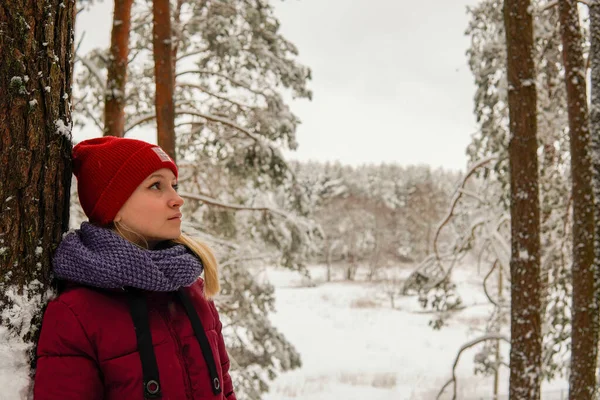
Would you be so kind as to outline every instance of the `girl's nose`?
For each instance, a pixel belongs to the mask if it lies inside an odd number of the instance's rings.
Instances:
[[[182,206],[184,202],[184,199],[176,192],[174,192],[174,195],[169,202],[170,206],[174,208],[177,207],[177,208]]]

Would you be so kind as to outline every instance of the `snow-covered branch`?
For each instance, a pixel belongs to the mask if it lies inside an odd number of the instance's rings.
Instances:
[[[448,386],[453,383],[453,395],[452,400],[457,400],[457,385],[456,368],[460,359],[460,357],[464,351],[482,342],[492,340],[502,340],[509,344],[510,344],[510,339],[504,335],[498,333],[496,334],[490,334],[482,336],[464,344],[460,349],[455,359],[452,369],[452,378],[447,382],[443,386],[435,399],[440,399],[440,397]]]
[[[441,231],[443,228],[450,220],[454,214],[455,208],[463,194],[462,190],[464,190],[466,183],[470,177],[474,174],[477,169],[493,161],[497,160],[497,156],[491,156],[478,161],[469,168],[469,169],[456,190],[446,217],[442,221],[439,225],[434,236],[433,245],[434,254],[440,263],[442,258],[439,255],[439,250],[437,244]]]
[[[489,271],[484,278],[483,283],[483,285],[484,293],[490,302],[491,303],[496,307],[501,308],[510,308],[510,306],[502,304],[500,304],[496,302],[488,291],[487,286],[487,281],[492,274],[497,268],[498,266],[498,260],[495,261]]]
[[[103,123],[102,123],[96,119],[96,117],[86,108],[84,111],[87,117],[91,119],[101,132],[104,132],[104,127]]]
[[[197,49],[199,50],[192,51],[178,56],[176,60],[178,62],[185,58],[190,57],[197,55],[199,55],[208,51],[210,49]]]
[[[76,55],[76,61],[80,61],[90,72],[96,79],[102,90],[102,94],[106,92],[106,77],[104,77],[102,73],[91,61],[84,57],[80,57],[79,55]]]
[[[152,113],[150,114],[145,114],[141,115],[134,119],[126,125],[124,132],[125,135],[131,130],[136,127],[142,124],[153,120],[156,118],[156,114]]]
[[[545,11],[549,9],[558,5],[559,4],[559,0],[553,0],[549,2],[542,9],[542,11]],[[580,3],[585,5],[590,6],[590,2],[587,0],[576,0]]]
[[[179,87],[187,87],[197,89],[211,96],[237,106],[243,109],[252,109],[253,107],[240,103],[236,101],[220,95],[215,93],[211,91],[206,87],[201,85],[185,82],[179,82],[175,84]]]
[[[224,267],[231,264],[242,261],[253,261],[258,260],[277,259],[276,255],[272,254],[258,254],[256,255],[252,255],[248,256],[248,255],[230,258],[220,264],[220,267]]]
[[[201,227],[194,223],[186,221],[182,223],[183,228],[188,230],[192,228],[193,232],[192,236],[197,236],[207,241],[236,250],[239,249],[239,245],[230,241],[225,240],[214,236],[203,231]]]
[[[294,222],[296,223],[300,223],[303,225],[307,224],[297,218],[280,210],[265,206],[261,207],[253,207],[234,204],[222,202],[218,200],[206,196],[195,194],[183,192],[179,192],[180,196],[185,198],[197,200],[214,206],[228,209],[238,211],[259,211],[268,212],[279,216]]]
[[[247,129],[241,126],[235,122],[229,119],[213,115],[203,113],[193,110],[180,110],[175,112],[178,115],[190,115],[200,117],[213,122],[217,122],[235,129],[238,131],[243,133],[250,138],[261,145],[265,145],[264,140],[254,134]]]
[[[460,194],[468,196],[477,200],[481,203],[484,204],[486,203],[484,199],[476,193],[465,189],[459,189],[459,192]]]
[[[210,75],[220,77],[229,81],[234,85],[247,90],[268,100],[268,95],[258,90],[252,88],[248,85],[238,81],[226,75],[217,72],[205,70],[187,70],[189,71],[184,71],[176,74],[176,78],[187,74],[191,74]]]
[[[217,122],[231,127],[244,134],[259,144],[264,145],[271,146],[264,142],[266,141],[235,122],[226,118],[203,113],[193,110],[176,110],[175,114],[178,116],[181,115],[187,115],[196,116],[213,122]],[[153,120],[156,118],[156,113],[141,115],[128,124],[125,129],[125,134],[137,126]]]

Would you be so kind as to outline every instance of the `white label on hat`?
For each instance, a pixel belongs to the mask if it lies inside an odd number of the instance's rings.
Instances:
[[[161,148],[159,147],[153,147],[152,149],[159,157],[163,162],[168,162],[172,161],[168,154]]]

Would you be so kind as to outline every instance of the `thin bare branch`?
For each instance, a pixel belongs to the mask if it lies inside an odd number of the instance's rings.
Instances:
[[[83,31],[79,40],[75,48],[75,54],[76,56],[79,52],[79,50],[84,38],[85,38],[86,31]]]
[[[436,400],[439,399],[447,387],[451,384],[453,384],[453,395],[452,400],[457,400],[457,385],[456,368],[460,359],[460,357],[464,351],[482,342],[492,340],[502,340],[510,345],[510,339],[504,335],[498,333],[496,334],[489,334],[475,339],[471,341],[464,344],[460,349],[455,359],[452,369],[452,376],[450,380],[444,384],[437,395]]]

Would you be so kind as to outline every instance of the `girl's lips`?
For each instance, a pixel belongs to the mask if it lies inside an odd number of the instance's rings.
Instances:
[[[182,215],[183,214],[179,213],[175,215],[172,217],[168,219],[170,220],[181,219]]]

